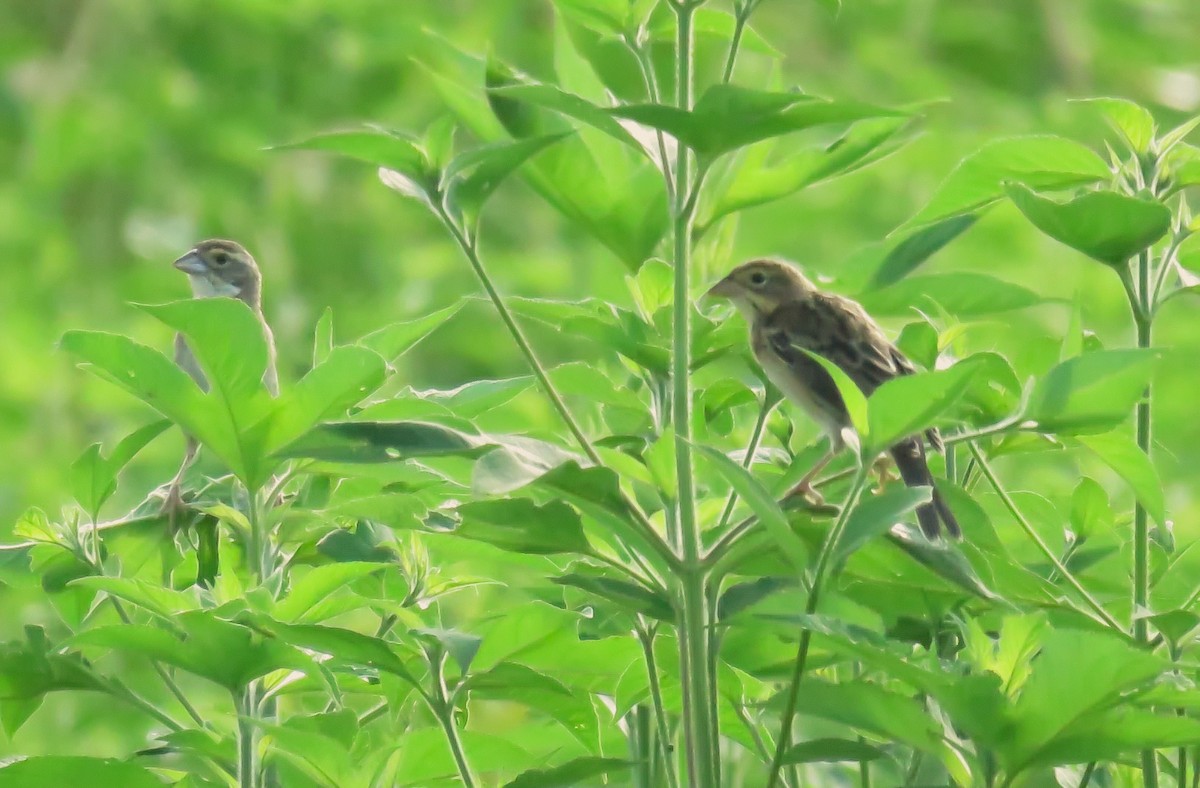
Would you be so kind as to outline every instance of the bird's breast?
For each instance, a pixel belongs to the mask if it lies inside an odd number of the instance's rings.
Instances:
[[[798,406],[828,434],[835,439],[847,424],[844,416],[837,407],[818,398],[806,378],[771,348],[768,341],[761,331],[754,331],[752,335],[752,347],[753,353],[769,379],[784,395],[792,403]]]

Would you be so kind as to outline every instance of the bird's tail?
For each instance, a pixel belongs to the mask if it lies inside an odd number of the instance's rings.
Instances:
[[[931,488],[932,496],[931,502],[918,507],[916,511],[918,522],[925,535],[931,539],[939,538],[943,524],[950,535],[955,538],[961,537],[961,529],[955,517],[937,489],[928,466],[924,447],[919,437],[913,437],[897,444],[890,449],[890,453],[905,484],[911,487],[926,485]]]

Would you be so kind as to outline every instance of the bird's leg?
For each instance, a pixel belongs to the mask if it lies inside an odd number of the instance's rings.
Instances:
[[[177,473],[170,483],[161,511],[167,515],[170,529],[174,533],[178,516],[187,508],[182,496],[182,484],[185,473],[194,461],[199,449],[198,442],[189,437],[187,441],[185,456]]]
[[[784,499],[791,498],[799,495],[818,506],[824,503],[823,496],[814,488],[812,483],[816,477],[836,455],[836,449],[831,448],[805,475],[787,494]]]
[[[882,493],[885,488],[894,478],[891,472],[892,466],[892,460],[885,454],[881,454],[874,462],[872,466],[872,472],[878,476],[878,483],[875,490],[876,495]]]

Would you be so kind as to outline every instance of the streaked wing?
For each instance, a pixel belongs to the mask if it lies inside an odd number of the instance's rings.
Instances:
[[[206,377],[195,356],[183,335],[177,333],[174,342],[174,360],[197,384],[203,391],[208,392],[209,386]]]

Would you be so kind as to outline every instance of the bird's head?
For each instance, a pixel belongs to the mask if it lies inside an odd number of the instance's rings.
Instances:
[[[230,240],[212,239],[200,243],[174,261],[174,266],[188,275],[194,296],[198,298],[217,297],[231,297],[239,299],[256,308],[259,304],[261,285],[261,275],[253,258],[247,250],[239,244]]]
[[[817,288],[792,264],[776,259],[758,259],[741,264],[707,291],[705,298],[724,298],[729,300],[749,319],[756,315],[769,314],[785,303],[806,300]]]

